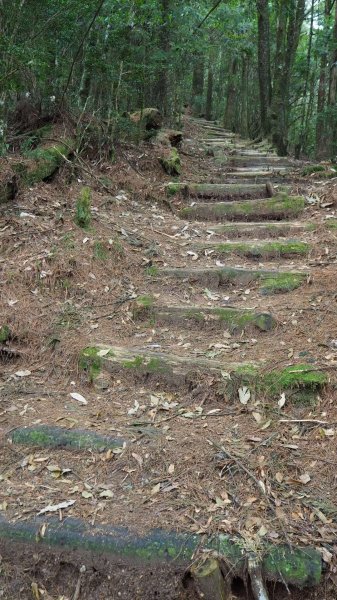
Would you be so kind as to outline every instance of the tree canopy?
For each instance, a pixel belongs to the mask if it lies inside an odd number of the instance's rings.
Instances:
[[[65,110],[79,118],[84,114],[109,123],[113,133],[127,112],[150,106],[158,107],[170,124],[178,124],[184,106],[188,105],[194,114],[216,119],[229,129],[254,138],[265,136],[271,138],[279,153],[334,158],[337,148],[337,120],[336,101],[337,79],[337,3],[332,0],[233,0],[212,2],[205,0],[196,2],[176,0],[44,0],[1,0],[0,5],[0,82],[0,129],[2,154],[8,150],[8,132],[13,125],[17,133],[24,125],[26,110],[41,116]]]

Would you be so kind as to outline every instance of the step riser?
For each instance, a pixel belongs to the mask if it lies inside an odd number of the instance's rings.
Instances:
[[[299,226],[293,226],[280,222],[279,227],[277,223],[256,226],[255,222],[252,226],[245,226],[241,227],[240,224],[229,226],[226,225],[210,226],[206,230],[212,231],[224,239],[235,239],[239,238],[243,239],[248,238],[256,239],[275,238],[292,236],[294,237],[306,231],[305,226],[297,225]]]
[[[240,221],[253,222],[257,220],[283,220],[292,219],[300,215],[305,206],[296,206],[292,207],[279,202],[271,204],[268,201],[240,203],[239,201],[235,203],[198,203],[191,207],[187,207],[179,211],[180,218],[190,220],[213,221]]]
[[[263,331],[270,331],[277,323],[270,313],[256,313],[253,311],[244,311],[233,308],[233,309],[224,308],[212,309],[197,307],[186,308],[182,307],[168,307],[164,308],[154,307],[144,307],[138,304],[134,309],[133,314],[134,320],[139,320],[149,322],[159,327],[168,324],[190,327],[195,324],[198,328],[209,329],[227,329],[231,332],[242,331],[253,329]]]
[[[217,257],[222,258],[231,255],[243,256],[255,260],[261,259],[268,260],[284,258],[287,259],[306,256],[310,250],[309,245],[301,242],[294,243],[285,242],[271,242],[260,245],[252,243],[250,244],[245,243],[239,244],[234,243],[195,244],[191,247],[197,252],[213,251],[211,255],[212,258]]]

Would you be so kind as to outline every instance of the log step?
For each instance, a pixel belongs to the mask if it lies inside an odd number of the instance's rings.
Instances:
[[[132,308],[134,320],[147,320],[159,326],[163,323],[185,324],[188,326],[192,323],[209,328],[218,328],[224,326],[232,332],[255,328],[262,331],[270,331],[277,323],[270,313],[260,313],[250,309],[243,309],[224,307],[179,306],[155,306],[154,299],[150,296],[140,296],[135,301]]]
[[[305,201],[303,197],[291,197],[278,195],[268,199],[260,199],[244,201],[224,202],[199,202],[194,205],[180,209],[178,213],[181,219],[208,221],[255,221],[259,219],[278,220],[287,219],[291,219],[299,216],[305,207]]]
[[[212,251],[215,256],[226,256],[230,254],[234,254],[255,259],[267,259],[290,258],[298,256],[305,256],[309,253],[310,245],[305,242],[294,240],[288,240],[278,241],[255,242],[203,242],[193,243],[192,248],[196,250]]]
[[[258,270],[235,267],[209,267],[205,268],[163,268],[158,271],[158,277],[168,277],[187,281],[192,284],[197,283],[208,286],[215,289],[221,286],[245,286],[253,284],[255,282],[259,284],[260,292],[265,295],[288,292],[298,288],[305,282],[308,277],[308,273],[301,272],[257,269]]]
[[[212,550],[226,564],[231,564],[231,576],[245,578],[247,574],[247,562],[248,554],[245,550],[245,541],[221,533],[211,536],[202,536],[189,532],[181,532],[158,529],[153,529],[143,533],[124,527],[98,524],[69,517],[60,520],[44,516],[11,521],[0,515],[0,540],[9,547],[10,542],[24,544],[31,554],[42,552],[44,548],[54,548],[63,554],[67,551],[86,551],[95,556],[102,556],[104,561],[111,557],[120,562],[127,561],[136,568],[141,568],[144,574],[145,567],[152,564],[154,574],[150,589],[156,589],[156,567],[164,563],[166,569],[182,572],[195,563],[195,555],[203,551],[207,557]],[[261,558],[261,568],[265,580],[284,582],[302,587],[319,585],[323,572],[321,553],[313,547],[292,547],[268,543],[262,545]],[[39,534],[44,526],[44,535]]]
[[[229,239],[236,238],[253,238],[251,239],[262,238],[287,237],[292,235],[296,235],[303,232],[315,230],[315,226],[313,223],[291,222],[287,221],[285,222],[280,221],[276,222],[259,222],[261,223],[253,222],[248,224],[243,222],[239,222],[234,224],[225,224],[209,225],[207,228],[207,233],[215,233]]]
[[[49,448],[61,448],[77,450],[91,449],[96,450],[113,449],[123,447],[125,441],[121,438],[114,438],[110,436],[99,434],[93,431],[78,429],[66,429],[61,427],[46,425],[33,426],[17,428],[11,433],[10,440],[14,444],[18,444],[27,446]]]
[[[179,193],[186,197],[193,196],[205,198],[218,198],[223,200],[227,199],[230,200],[234,198],[250,199],[267,198],[272,197],[274,193],[272,185],[268,182],[261,184],[215,184],[201,183],[197,184],[193,183],[170,183],[166,185],[166,193],[169,197]],[[285,187],[284,192],[288,191]]]
[[[112,346],[98,343],[82,350],[79,357],[79,368],[91,379],[91,367],[93,363],[101,369],[118,376],[126,375],[129,384],[131,379],[137,381],[160,382],[171,388],[178,388],[182,386],[193,387],[199,377],[213,375],[221,384],[222,394],[225,390],[228,397],[235,399],[242,384],[249,385],[251,391],[274,398],[282,392],[292,391],[291,399],[295,402],[314,400],[319,390],[328,383],[328,378],[326,374],[315,369],[312,364],[296,364],[280,369],[267,370],[264,361],[238,363],[188,356],[183,356],[160,352],[155,352],[142,348],[129,348]],[[227,377],[222,377],[225,372]]]

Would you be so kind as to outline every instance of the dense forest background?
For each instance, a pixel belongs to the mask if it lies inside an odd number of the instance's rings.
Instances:
[[[193,114],[219,120],[225,127],[244,136],[271,138],[280,154],[291,153],[320,158],[334,158],[337,152],[337,0],[225,0],[216,2],[207,0],[53,0],[0,0],[0,150],[2,154],[9,150],[12,142],[34,118],[42,120],[64,111],[81,123],[98,122],[108,136],[116,139],[127,126],[126,113],[149,106],[158,107],[170,125],[179,126],[183,108],[189,106]]]

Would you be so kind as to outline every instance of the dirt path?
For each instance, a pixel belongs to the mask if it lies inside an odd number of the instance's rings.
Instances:
[[[195,598],[195,590],[173,550],[173,562],[162,563],[160,540],[147,549],[151,562],[139,561],[140,551],[113,550],[103,545],[118,534],[94,527],[126,527],[142,540],[154,528],[216,539],[223,535],[234,536],[245,550],[261,556],[268,546],[302,547],[320,552],[328,574],[319,589],[289,592],[279,583],[270,584],[270,598],[333,598],[337,506],[335,501],[337,312],[336,301],[336,217],[333,206],[322,209],[308,202],[308,183],[298,176],[302,164],[277,157],[264,144],[252,144],[202,120],[188,123],[193,134],[183,148],[189,167],[179,181],[165,185],[165,203],[156,201],[157,182],[146,196],[122,189],[113,199],[94,195],[93,228],[85,233],[72,224],[74,188],[49,197],[48,185],[19,199],[7,213],[1,228],[3,243],[2,341],[1,422],[3,441],[0,477],[3,598]],[[236,598],[246,598],[241,567],[228,575]],[[89,529],[79,543],[74,543],[73,519],[83,520]],[[53,540],[55,522],[64,536],[54,551],[45,549]],[[93,530],[98,541],[96,549],[84,541]],[[38,537],[39,545],[19,545],[12,540],[31,541]],[[151,560],[160,557],[160,567]]]

